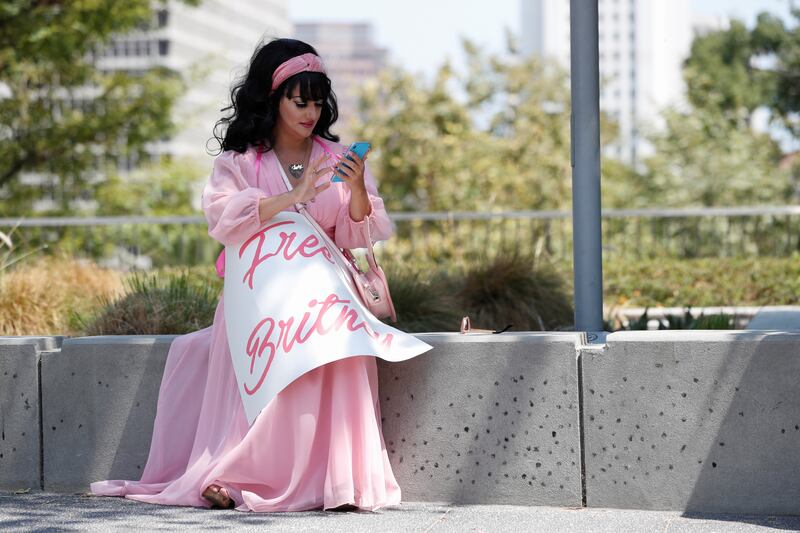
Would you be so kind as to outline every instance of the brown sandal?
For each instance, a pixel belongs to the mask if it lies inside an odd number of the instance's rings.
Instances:
[[[212,503],[212,508],[217,509],[234,509],[235,503],[231,497],[227,494],[227,490],[220,486],[215,484],[211,484],[202,492],[202,497]]]

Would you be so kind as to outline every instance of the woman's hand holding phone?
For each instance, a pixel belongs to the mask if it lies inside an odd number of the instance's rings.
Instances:
[[[365,181],[365,162],[370,151],[370,147],[368,143],[354,143],[345,155],[346,156],[340,158],[338,163],[334,168],[332,182],[340,181],[346,183],[351,191],[362,191],[366,190]],[[363,158],[358,152],[358,148],[363,148]]]

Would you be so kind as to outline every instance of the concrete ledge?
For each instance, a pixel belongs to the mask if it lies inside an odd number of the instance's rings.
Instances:
[[[601,352],[584,352],[582,359],[587,504],[592,507],[604,507],[768,514],[800,514],[800,395],[797,382],[800,375],[800,333],[759,332],[663,331],[612,333],[607,339],[607,349]]]
[[[90,482],[105,479],[140,479],[148,454],[159,388],[168,350],[174,336],[111,336],[68,339],[63,344],[61,352],[46,353],[42,358],[43,446],[44,489],[50,491],[86,491]]]
[[[406,501],[580,506],[582,490],[588,506],[664,510],[800,515],[800,397],[797,382],[800,371],[800,334],[762,331],[705,332],[697,331],[642,331],[610,334],[605,348],[587,347],[576,360],[582,337],[580,333],[547,333],[464,336],[453,334],[420,334],[435,349],[408,362],[379,365],[384,438]],[[60,338],[0,338],[0,490],[43,487],[51,491],[85,491],[91,481],[102,479],[138,479],[147,458],[160,381],[172,336],[154,337],[135,336],[67,339],[59,352]],[[581,425],[585,447],[585,477],[581,479]]]
[[[471,336],[455,334],[428,334],[419,336],[435,348],[421,357],[400,363],[379,363],[383,431],[394,472],[403,491],[403,500],[463,503],[581,506],[581,481],[577,357],[581,336],[576,333],[550,334],[533,333]]]
[[[41,489],[41,464],[39,366],[40,355],[43,351],[57,349],[62,341],[62,337],[0,337],[0,490]]]

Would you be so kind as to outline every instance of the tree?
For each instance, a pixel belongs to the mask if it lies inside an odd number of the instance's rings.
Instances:
[[[196,200],[200,197],[203,182],[197,179],[203,175],[203,167],[190,158],[166,159],[162,162],[145,164],[123,176],[111,169],[106,180],[95,189],[94,197],[98,203],[96,214],[100,216],[141,215],[149,216],[190,215],[200,214]]]
[[[458,75],[448,64],[442,65],[431,83],[398,69],[386,70],[376,82],[363,88],[360,101],[361,122],[356,129],[357,136],[371,141],[376,148],[371,164],[390,209],[409,211],[568,209],[571,203],[570,135],[569,130],[570,96],[567,74],[558,65],[532,57],[523,57],[510,35],[506,55],[500,56],[483,52],[469,40],[462,41],[467,60],[467,72]],[[614,124],[602,117],[603,142],[612,142],[616,134]],[[614,176],[628,176],[614,167]]]
[[[643,182],[647,187],[637,187],[637,198],[630,205],[667,207],[752,205],[759,204],[783,204],[791,200],[793,188],[789,172],[777,168],[782,153],[777,143],[768,134],[755,132],[746,124],[731,120],[716,107],[695,107],[688,113],[671,110],[664,113],[666,125],[663,131],[652,136],[655,154],[646,161],[647,170]]]
[[[56,177],[58,187],[63,191],[84,191],[90,175],[105,163],[132,156],[144,157],[148,143],[169,136],[175,130],[170,118],[171,107],[184,88],[178,75],[163,68],[156,68],[142,73],[102,72],[95,67],[94,59],[113,36],[146,27],[154,17],[153,4],[150,0],[66,2],[43,0],[9,0],[0,4],[0,199],[5,199],[4,213],[19,214],[29,209],[32,198],[20,186],[20,176],[26,172],[46,173]],[[68,193],[61,196],[61,210],[66,210],[72,198]],[[198,0],[183,0],[190,4],[197,4]]]
[[[548,116],[539,105],[550,93],[565,92],[563,72],[546,72],[543,64],[532,59],[524,61],[514,52],[508,60],[482,54],[469,40],[463,43],[470,70],[460,77],[447,63],[441,66],[435,78],[429,85],[423,80],[397,69],[385,71],[377,82],[365,88],[361,100],[361,125],[357,128],[358,136],[371,140],[377,149],[372,164],[390,208],[397,210],[462,210],[529,209],[558,204],[559,188],[543,187],[541,181],[552,181],[552,170],[557,169],[556,181],[560,181],[569,165],[568,147],[549,139],[568,139],[565,102],[562,96],[554,106],[559,108]],[[527,87],[517,75],[523,69],[540,84],[554,88],[528,98],[520,95]],[[536,149],[546,149],[550,158],[532,166],[528,143],[537,143]],[[517,107],[530,112],[524,117],[514,117]],[[547,150],[548,144],[561,146],[559,150]],[[554,122],[555,127],[545,126],[542,121]]]
[[[761,12],[754,28],[748,29],[742,22],[734,20],[728,29],[709,33],[695,38],[683,72],[690,106],[688,110],[671,109],[664,112],[665,128],[651,136],[655,154],[646,161],[647,169],[643,181],[647,186],[638,188],[636,205],[663,206],[717,206],[785,203],[793,200],[793,179],[790,172],[777,167],[782,154],[778,143],[767,134],[754,131],[752,127],[753,115],[757,109],[766,107],[772,111],[772,117],[792,129],[795,118],[791,114],[800,111],[800,101],[797,96],[800,73],[800,29],[787,29],[781,18]],[[794,10],[793,15],[800,20],[800,11]]]
[[[800,130],[796,115],[800,110],[800,24],[800,9],[793,9],[792,14],[797,22],[789,29],[780,18],[768,13],[760,13],[753,29],[747,29],[742,22],[734,20],[728,29],[709,33],[696,38],[692,44],[690,56],[686,61],[684,74],[687,85],[689,101],[696,108],[716,107],[732,120],[750,120],[755,109],[765,106],[773,112],[775,118],[781,121],[797,135]]]

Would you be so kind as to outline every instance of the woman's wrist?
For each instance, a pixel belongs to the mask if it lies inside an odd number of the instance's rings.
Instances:
[[[351,191],[349,209],[351,219],[357,222],[361,221],[369,215],[371,210],[369,198],[366,188],[358,188],[354,190],[352,188]]]
[[[351,204],[353,201],[360,202],[368,202],[369,196],[367,190],[365,186],[361,185],[362,186],[357,186],[351,187],[351,191],[350,198]]]
[[[355,194],[362,195],[366,198],[368,196],[367,192],[366,185],[362,180],[361,182],[357,182],[350,184],[351,195]]]
[[[259,200],[258,207],[259,222],[263,224],[264,223],[273,217],[279,212],[297,203],[296,198],[296,192],[294,189],[278,196],[268,197],[264,197]]]

